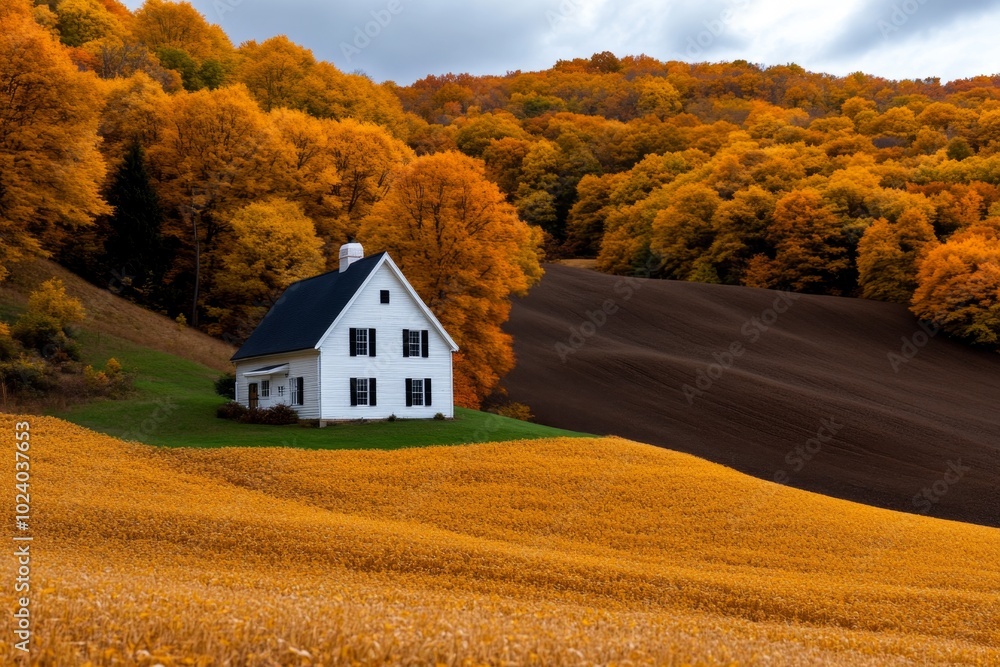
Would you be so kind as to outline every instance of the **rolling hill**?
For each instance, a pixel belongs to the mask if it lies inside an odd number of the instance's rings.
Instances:
[[[32,594],[37,665],[280,665],[483,664],[833,665],[996,664],[1000,661],[1000,630],[995,621],[1000,598],[1000,530],[881,510],[765,482],[691,456],[619,439],[555,439],[389,451],[312,451],[272,448],[160,448],[116,440],[54,418],[0,416],[0,447],[11,456],[15,420],[29,419],[33,503]],[[0,618],[0,663],[14,664],[12,614]],[[3,467],[0,484],[13,489],[13,466]],[[0,603],[13,609],[13,587],[3,587]],[[5,558],[0,568],[13,582],[15,559]],[[13,526],[13,504],[3,504],[3,519]]]
[[[686,452],[762,478],[825,494],[892,509],[996,526],[1000,520],[1000,356],[927,333],[904,306],[856,299],[779,293],[749,288],[617,277],[550,264],[541,284],[515,304],[507,330],[514,335],[518,365],[505,381],[512,398],[529,404],[541,423],[593,433],[613,434]]]

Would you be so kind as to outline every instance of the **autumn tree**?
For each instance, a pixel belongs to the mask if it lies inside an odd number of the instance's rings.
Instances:
[[[106,168],[98,151],[96,134],[101,95],[93,75],[79,72],[60,45],[41,27],[33,21],[30,4],[24,0],[11,0],[0,7],[0,181],[0,281],[7,275],[10,264],[28,255],[41,254],[60,243],[71,231],[91,224],[95,216],[110,211],[98,192]]]
[[[777,201],[767,239],[775,246],[775,256],[770,265],[770,280],[773,286],[814,293],[841,293],[847,285],[843,274],[851,268],[847,255],[842,225],[816,189],[806,188],[791,191]]]
[[[181,242],[180,264],[173,266],[173,280],[189,281],[185,286],[191,293],[191,324],[198,324],[203,279],[210,288],[217,266],[216,251],[228,231],[226,216],[247,201],[272,192],[280,181],[279,175],[290,160],[287,146],[282,143],[265,115],[241,85],[212,91],[203,90],[171,98],[167,114],[169,120],[148,153],[153,175],[168,218],[164,234]]]
[[[113,14],[98,0],[62,0],[56,5],[57,27],[62,43],[75,47],[79,47],[96,40],[111,37],[123,38],[127,30],[120,19]]]
[[[86,315],[85,309],[80,301],[67,293],[65,286],[61,279],[53,277],[43,283],[29,295],[26,313],[51,317],[64,329],[82,322]]]
[[[657,214],[652,224],[651,251],[660,258],[660,266],[665,276],[682,280],[699,279],[705,282],[719,282],[718,276],[704,261],[715,236],[712,221],[721,200],[715,190],[701,183],[691,183],[679,186],[672,196],[671,204]]]
[[[875,221],[865,232],[859,243],[857,263],[860,284],[864,298],[908,304],[917,285],[917,268],[920,261],[929,250],[937,244],[933,228],[923,213],[916,209],[908,209],[895,224],[882,217]]]
[[[774,249],[768,241],[768,233],[776,203],[775,195],[754,184],[747,189],[738,191],[731,200],[722,202],[716,209],[712,219],[714,239],[708,251],[708,256],[722,282],[730,284],[743,284],[745,275],[753,258],[774,255]]]
[[[220,273],[208,298],[207,313],[218,321],[209,330],[215,333],[225,333],[239,340],[245,339],[285,289],[294,282],[322,273],[325,269],[325,262],[321,251],[322,243],[316,235],[313,224],[297,204],[278,198],[270,198],[241,207],[228,220],[232,236],[220,258]]]
[[[133,30],[136,37],[154,51],[165,47],[183,51],[199,62],[210,59],[228,63],[234,59],[234,49],[228,37],[219,26],[211,24],[187,1],[173,2],[167,0],[145,0],[141,8],[136,11]]]
[[[610,204],[611,192],[615,181],[621,180],[624,176],[614,175],[599,176],[587,175],[582,178],[577,187],[577,200],[570,212],[567,222],[567,234],[566,247],[569,252],[577,256],[590,257],[597,255],[604,232],[604,224],[607,214],[607,208]]]
[[[144,73],[138,73],[130,77],[109,82],[106,86],[105,104],[101,114],[99,130],[102,139],[101,149],[110,167],[115,166],[136,143],[145,149],[157,144],[168,121],[167,117],[172,101],[160,84]]]
[[[86,313],[81,302],[68,294],[62,281],[54,277],[43,283],[30,294],[26,310],[17,320],[11,330],[12,336],[26,348],[34,350],[44,357],[62,355],[74,359],[79,359],[79,348],[72,340],[74,332],[73,327],[84,320]]]
[[[227,35],[219,26],[211,24],[188,2],[170,2],[166,0],[147,0],[135,14],[133,33],[137,40],[157,55],[162,65],[179,73],[187,90],[197,90],[205,87],[214,89],[226,82],[235,66],[236,60],[235,50]]]
[[[523,294],[542,277],[538,255],[539,233],[521,221],[496,186],[486,179],[483,164],[460,153],[451,152],[418,158],[402,170],[388,196],[375,205],[361,227],[360,238],[370,251],[389,250],[419,294],[462,348],[455,365],[456,403],[476,408],[515,364],[510,337],[500,329],[509,316],[511,295]]]
[[[491,140],[481,156],[486,164],[488,178],[497,184],[507,197],[509,201],[513,201],[518,188],[524,159],[533,146],[530,140],[505,137],[500,139]]]
[[[639,113],[644,115],[650,114],[662,119],[681,111],[680,93],[665,78],[653,77],[643,77],[635,82],[638,93],[636,106]]]
[[[478,115],[462,123],[455,137],[456,143],[461,151],[473,157],[481,157],[491,141],[505,138],[526,139],[528,135],[513,115],[505,112],[495,112]]]
[[[994,345],[1000,343],[1000,240],[976,233],[961,235],[944,243],[930,251],[920,265],[917,288],[914,294],[911,308],[916,315],[939,326],[953,335],[978,343]]]
[[[375,203],[385,196],[391,186],[393,174],[412,158],[412,153],[403,143],[378,126],[347,119],[340,121],[314,118],[303,112],[281,109],[270,113],[270,119],[289,152],[290,165],[281,174],[285,196],[299,203],[308,217],[313,220],[318,235],[324,242],[328,265],[333,268],[338,260],[337,251],[341,245],[356,236],[361,221]]]
[[[338,200],[346,220],[335,240],[344,242],[348,236],[355,235],[361,222],[374,206],[389,192],[395,176],[413,157],[412,151],[402,142],[377,125],[346,119],[328,126],[330,155],[341,179],[332,192]]]
[[[277,36],[260,43],[250,40],[239,48],[240,63],[236,69],[236,78],[245,85],[265,111],[283,108],[299,110],[316,117],[342,120],[347,118],[380,125],[396,138],[405,139],[408,134],[409,126],[398,97],[387,87],[376,84],[365,76],[357,74],[345,74],[328,62],[317,61],[312,52],[283,36]]]
[[[265,111],[281,108],[304,110],[320,82],[309,75],[317,63],[311,51],[292,42],[282,34],[259,43],[252,40],[243,43],[239,49],[241,60],[236,72],[237,79],[243,83]]]

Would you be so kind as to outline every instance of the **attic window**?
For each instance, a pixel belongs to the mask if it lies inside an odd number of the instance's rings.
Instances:
[[[390,304],[390,295],[389,290],[380,290],[380,304]]]

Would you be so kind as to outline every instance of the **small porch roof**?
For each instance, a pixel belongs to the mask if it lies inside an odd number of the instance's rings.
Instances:
[[[290,365],[286,363],[282,364],[267,366],[244,373],[244,377],[260,377],[273,375],[288,371]]]

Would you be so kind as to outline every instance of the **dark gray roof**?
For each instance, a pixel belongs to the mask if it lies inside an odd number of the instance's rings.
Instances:
[[[334,271],[291,284],[268,312],[248,339],[232,358],[233,361],[250,358],[314,348],[318,342],[378,264],[384,252],[353,262],[345,272]]]

